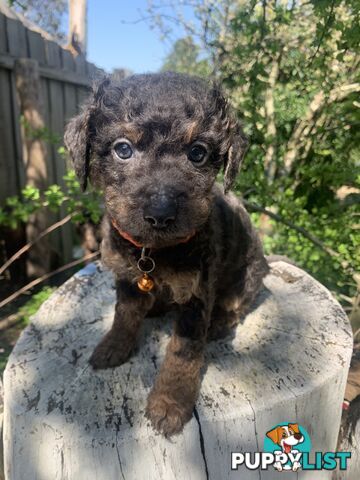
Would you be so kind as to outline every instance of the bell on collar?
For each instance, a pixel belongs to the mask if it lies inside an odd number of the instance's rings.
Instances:
[[[146,273],[144,273],[142,277],[138,280],[137,284],[139,289],[144,292],[150,292],[154,287],[154,280]]]

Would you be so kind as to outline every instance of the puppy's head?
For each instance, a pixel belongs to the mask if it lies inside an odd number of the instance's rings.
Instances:
[[[285,453],[289,453],[292,449],[293,446],[304,441],[304,437],[300,432],[298,424],[289,424],[286,426],[279,426],[268,432],[266,434],[273,442],[281,446]]]
[[[209,85],[204,80],[170,72],[159,74],[135,75],[118,83],[106,78],[95,88],[82,113],[70,121],[65,132],[65,143],[72,157],[76,172],[84,189],[89,178],[92,184],[104,190],[106,209],[117,228],[141,244],[157,247],[175,243],[193,234],[207,221],[211,208],[211,192],[217,173],[224,167],[224,186],[227,191],[234,181],[246,148],[246,140],[239,126],[230,112],[228,105],[218,87]]]

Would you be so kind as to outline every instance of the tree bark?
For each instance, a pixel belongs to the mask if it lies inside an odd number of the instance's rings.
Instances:
[[[96,344],[112,324],[115,305],[114,277],[97,264],[89,264],[52,295],[36,314],[11,353],[4,375],[4,461],[7,480],[65,479],[70,480],[136,480],[145,478],[150,480],[259,479],[259,472],[252,472],[242,467],[238,472],[230,472],[230,451],[245,451],[253,453],[261,449],[268,430],[279,422],[298,421],[311,435],[312,451],[335,451],[347,374],[353,345],[349,322],[341,307],[325,288],[297,267],[280,261],[271,263],[271,271],[264,281],[265,286],[244,323],[237,326],[232,337],[207,344],[207,362],[194,415],[181,433],[169,441],[152,429],[144,415],[146,400],[166,351],[172,322],[170,317],[145,322],[137,353],[119,368],[94,371],[87,362]],[[300,472],[300,480],[314,480],[314,470]],[[282,476],[270,471],[261,478],[282,480]],[[328,471],[315,477],[330,480],[332,472]]]
[[[87,0],[69,0],[69,31],[68,40],[69,48],[74,51],[74,53],[86,56],[87,46]]]
[[[45,126],[43,114],[43,107],[41,99],[41,90],[38,63],[36,60],[28,59],[17,59],[15,67],[16,85],[20,106],[20,110],[23,120],[22,124],[23,154],[25,170],[26,185],[31,185],[43,191],[46,187],[47,172],[46,157],[47,153],[45,144],[41,137],[41,133]],[[35,245],[28,255],[27,266],[27,275],[30,277],[37,276],[41,276],[49,270],[50,262],[50,255],[48,239],[44,238]],[[28,242],[33,242],[38,237],[39,233],[46,229],[47,225],[46,211],[40,211],[30,216],[26,226],[26,236]]]

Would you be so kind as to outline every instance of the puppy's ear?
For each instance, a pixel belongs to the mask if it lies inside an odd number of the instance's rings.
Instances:
[[[266,433],[266,436],[272,440],[275,444],[279,444],[280,439],[279,436],[279,427],[277,427],[272,430]]]
[[[93,119],[98,108],[101,108],[105,92],[110,83],[109,79],[105,78],[94,87],[90,98],[80,114],[70,120],[65,129],[64,140],[65,145],[69,152],[73,162],[75,171],[79,179],[83,192],[86,188],[90,169],[91,145],[91,136],[94,132]]]
[[[295,433],[300,433],[299,427],[297,423],[295,424],[290,424],[290,422],[288,426],[293,429]]]
[[[82,113],[70,120],[65,129],[64,140],[65,145],[69,152],[73,162],[75,171],[79,179],[82,190],[85,191],[88,179],[91,149],[89,134],[89,126],[92,110],[89,105]]]
[[[248,141],[239,124],[233,119],[230,123],[230,129],[231,143],[225,157],[224,172],[224,190],[226,194],[234,183],[237,175],[240,169],[242,161],[246,152],[248,145]]]

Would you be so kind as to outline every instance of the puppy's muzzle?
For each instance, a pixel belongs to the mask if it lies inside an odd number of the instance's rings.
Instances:
[[[177,212],[177,204],[175,196],[162,193],[160,194],[155,194],[151,195],[149,201],[148,205],[144,208],[143,215],[144,219],[155,229],[164,229],[170,226],[175,221]]]

